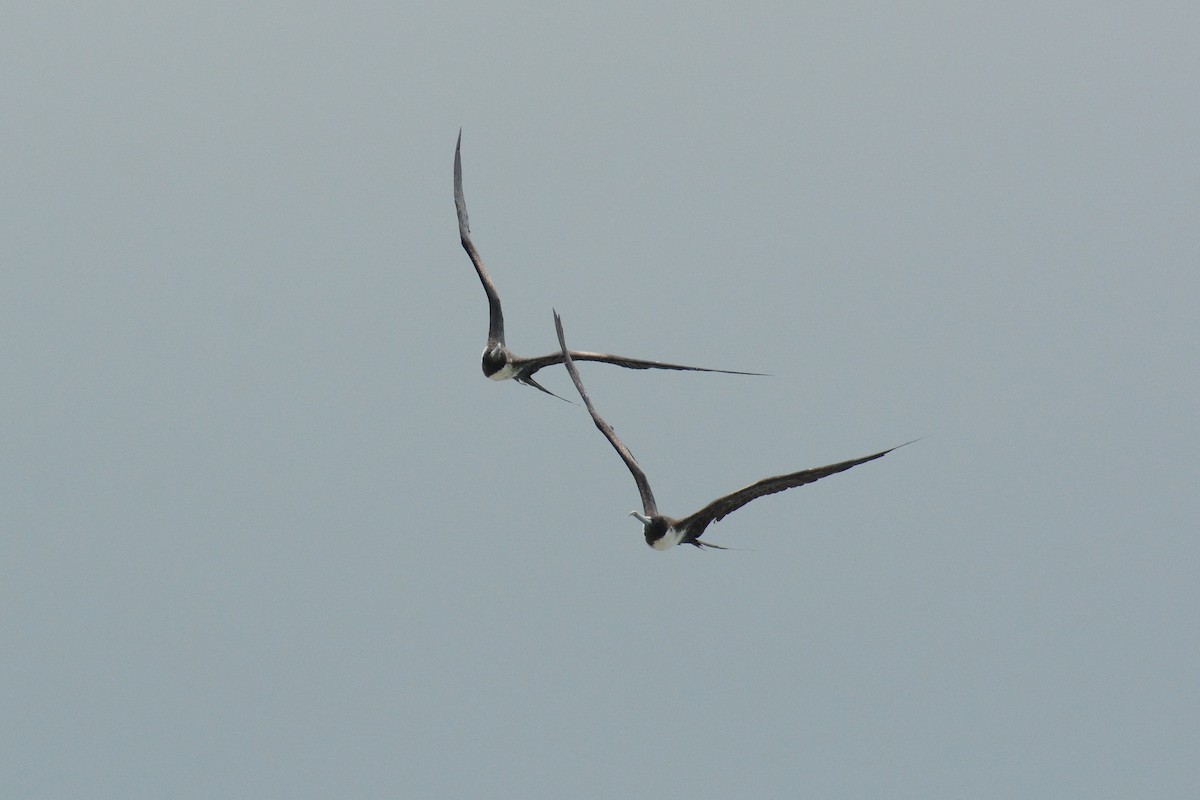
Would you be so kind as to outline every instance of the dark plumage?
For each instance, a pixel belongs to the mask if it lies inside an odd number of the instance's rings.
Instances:
[[[488,338],[482,358],[482,369],[485,376],[494,380],[512,379],[553,395],[532,378],[535,373],[545,367],[563,362],[563,355],[557,352],[539,357],[521,357],[510,351],[505,344],[503,315],[497,291],[470,236],[468,217],[462,186],[461,151],[461,133],[460,129],[454,160],[454,193],[462,245],[473,264],[487,296],[489,305],[489,325]],[[661,369],[747,375],[762,375],[758,373],[695,367],[657,361],[629,358],[606,353],[576,351],[571,354],[574,359],[582,361],[598,361],[632,369]]]
[[[870,455],[829,465],[763,479],[717,499],[687,517],[677,519],[659,514],[648,479],[629,450],[618,438],[610,425],[599,415],[586,392],[574,363],[574,354],[567,349],[560,316],[554,312],[557,334],[565,366],[596,426],[607,439],[631,472],[639,490],[644,513],[630,512],[643,523],[646,543],[656,549],[664,550],[677,544],[689,544],[699,547],[726,549],[700,540],[707,526],[760,497],[817,481],[825,477],[882,457],[901,445]]]

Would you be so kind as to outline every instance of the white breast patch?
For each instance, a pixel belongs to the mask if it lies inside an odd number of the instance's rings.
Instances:
[[[510,364],[506,364],[501,369],[487,377],[493,380],[498,381],[510,379],[516,374],[515,368]]]
[[[672,527],[667,530],[663,537],[656,541],[651,545],[654,549],[664,551],[679,544],[683,536],[683,531]]]

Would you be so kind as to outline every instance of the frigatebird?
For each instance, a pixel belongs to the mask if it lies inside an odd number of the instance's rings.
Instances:
[[[574,353],[567,349],[560,316],[555,310],[554,319],[564,364],[595,425],[607,439],[631,472],[639,490],[644,514],[634,511],[629,514],[643,523],[646,543],[656,550],[666,550],[678,544],[690,544],[699,548],[728,549],[699,539],[709,524],[718,521],[757,498],[807,484],[882,457],[904,444],[874,454],[833,464],[766,478],[718,498],[687,517],[676,519],[660,514],[646,475],[629,450],[616,435],[612,427],[598,414],[585,389],[573,361]]]
[[[462,186],[461,151],[461,128],[454,157],[454,193],[462,246],[470,258],[486,293],[489,305],[489,324],[488,339],[482,357],[482,370],[485,376],[493,380],[512,379],[558,397],[534,380],[533,375],[542,368],[563,362],[563,355],[557,352],[537,357],[521,357],[509,350],[505,344],[503,315],[497,291],[470,236],[468,217]],[[762,375],[758,373],[695,367],[650,360],[629,358],[606,353],[574,351],[571,356],[578,361],[597,361],[632,369],[659,369],[747,375]]]

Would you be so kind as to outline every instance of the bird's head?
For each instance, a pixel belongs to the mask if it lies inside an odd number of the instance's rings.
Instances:
[[[490,378],[505,369],[508,364],[508,356],[502,344],[494,343],[489,345],[484,351],[482,357],[482,370],[485,376]]]
[[[636,511],[631,511],[630,516],[634,517],[644,525],[644,536],[647,544],[656,549],[662,549],[659,545],[668,531],[668,524],[665,518],[657,515],[652,517],[648,517],[641,513]]]

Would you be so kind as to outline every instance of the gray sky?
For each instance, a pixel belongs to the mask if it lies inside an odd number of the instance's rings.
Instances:
[[[747,4],[682,12],[682,6],[506,4],[412,6],[32,4],[8,9],[1,34],[0,445],[1,794],[6,797],[1185,797],[1200,787],[1200,501],[1196,496],[1200,125],[1195,4]],[[592,398],[643,463],[664,512],[680,515],[759,477],[850,458],[923,436],[919,443],[821,483],[758,501],[714,526],[706,538],[742,552],[650,551],[627,512],[639,504],[632,479],[581,409],[479,374],[487,303],[457,239],[451,191],[452,146],[460,124],[472,232],[504,299],[510,346],[529,356],[554,349],[553,306],[574,347],[773,374],[770,378],[644,373],[583,364]],[[564,370],[540,374],[560,394],[572,389]]]

